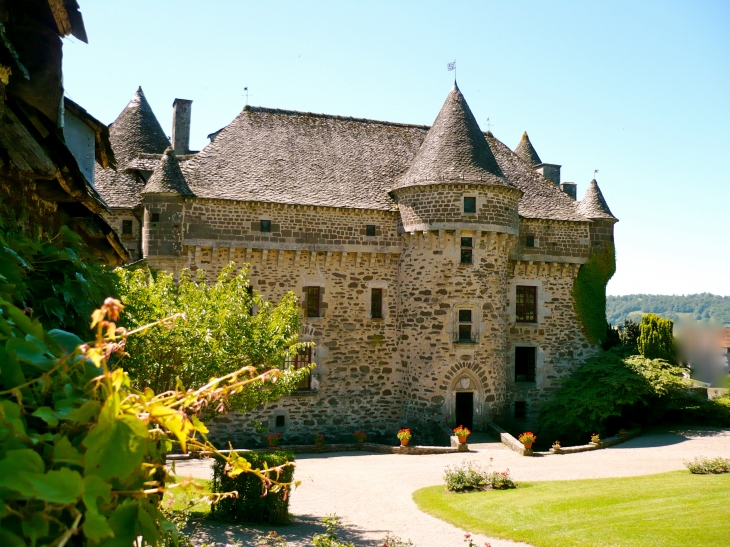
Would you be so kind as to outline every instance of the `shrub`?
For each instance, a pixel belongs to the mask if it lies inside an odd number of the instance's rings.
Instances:
[[[232,478],[225,473],[227,462],[221,457],[216,455],[213,467],[213,482],[212,489],[214,493],[237,491],[238,497],[221,499],[211,508],[211,517],[219,520],[270,524],[275,525],[289,523],[289,489],[285,487],[276,492],[266,493],[262,488],[262,483],[254,475],[242,474]],[[295,457],[293,453],[285,451],[276,451],[267,453],[245,452],[245,459],[255,468],[278,467],[294,461]],[[278,482],[292,483],[294,468],[290,464],[278,476]]]
[[[673,363],[675,356],[674,350],[673,329],[673,321],[662,318],[655,314],[647,314],[642,317],[640,328],[640,333],[637,341],[639,353],[647,359],[662,359]]]
[[[684,465],[689,469],[690,473],[695,474],[715,474],[730,473],[730,459],[719,457],[713,458],[701,457],[697,457],[692,461],[684,461]]]
[[[325,526],[325,533],[321,534],[315,534],[312,538],[312,545],[315,547],[354,547],[354,543],[340,541],[337,537],[337,531],[340,526],[340,520],[338,516],[333,514],[322,519],[322,522]]]
[[[456,492],[465,492],[477,490],[496,489],[505,489],[516,488],[516,484],[511,479],[509,475],[509,470],[502,472],[491,471],[491,463],[492,459],[490,459],[490,465],[484,467],[474,462],[468,461],[464,461],[459,465],[451,466],[447,466],[444,473],[444,477],[448,491]]]
[[[411,540],[402,540],[399,536],[391,535],[389,532],[382,541],[382,547],[413,547],[414,545]]]

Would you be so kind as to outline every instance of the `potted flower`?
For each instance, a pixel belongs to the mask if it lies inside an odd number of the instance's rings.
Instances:
[[[458,437],[459,444],[465,444],[467,441],[467,437],[471,434],[470,430],[462,425],[461,425],[453,430],[454,434]]]
[[[553,444],[552,445],[552,449],[557,452],[558,451],[561,449],[561,444],[559,440],[555,440]]]
[[[316,445],[319,446],[323,446],[325,442],[325,435],[321,433],[317,433],[319,434],[316,434],[314,440]]]
[[[282,436],[281,433],[273,433],[267,436],[267,438],[269,447],[278,447]]]
[[[354,432],[353,435],[355,439],[356,443],[362,443],[366,440],[367,436],[367,435],[364,431],[360,430]]]
[[[534,442],[536,441],[537,437],[534,433],[530,432],[524,432],[518,436],[518,440],[523,444],[526,449],[531,449]]]
[[[591,437],[591,443],[595,444],[599,444],[600,442],[600,435],[595,433],[593,433]]]
[[[403,428],[398,431],[397,436],[401,443],[401,446],[407,446],[412,436],[411,432],[409,428]]]

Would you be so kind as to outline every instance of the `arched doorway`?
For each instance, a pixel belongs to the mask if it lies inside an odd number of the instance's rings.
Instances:
[[[448,424],[451,428],[461,425],[473,430],[481,430],[485,424],[484,408],[485,404],[482,383],[476,374],[468,368],[461,368],[455,375],[449,386],[448,393],[449,404],[448,415]]]

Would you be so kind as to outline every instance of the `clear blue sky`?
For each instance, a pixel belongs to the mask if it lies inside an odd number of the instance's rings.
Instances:
[[[489,116],[494,134],[513,149],[526,129],[543,162],[562,164],[562,180],[576,182],[581,197],[596,168],[604,196],[620,222],[616,225],[617,271],[608,288],[609,294],[685,294],[701,292],[730,295],[730,1],[718,1],[516,2],[498,1],[446,2],[348,2],[132,0],[109,2],[80,0],[90,44],[66,38],[64,73],[67,94],[104,122],[113,122],[140,84],[164,128],[170,133],[173,99],[193,99],[192,148],[205,147],[206,135],[228,124],[245,105],[244,87],[249,86],[249,104],[431,125],[450,88],[453,76],[445,64],[456,59],[459,85],[483,129]]]

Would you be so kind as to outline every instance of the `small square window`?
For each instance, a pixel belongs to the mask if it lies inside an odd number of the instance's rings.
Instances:
[[[376,319],[383,319],[382,304],[382,288],[372,288],[371,291],[371,318]]]
[[[271,221],[269,220],[261,220],[260,223],[260,232],[263,233],[270,233],[271,231]]]
[[[366,225],[366,236],[375,236],[376,234],[376,225]]]
[[[285,416],[283,415],[279,415],[275,417],[275,427],[280,428],[286,427],[285,426]]]
[[[472,321],[472,310],[459,310],[459,322],[462,323],[471,323]]]
[[[516,401],[514,404],[514,418],[517,420],[522,420],[526,419],[527,415],[526,401]]]
[[[469,237],[461,237],[461,247],[472,248],[473,246],[473,238]]]
[[[320,287],[316,286],[305,287],[306,301],[306,307],[307,317],[320,317]]]
[[[133,227],[132,220],[123,220],[122,223],[122,234],[125,235],[132,235],[133,231]]]
[[[527,235],[526,238],[525,242],[525,246],[529,248],[534,248],[535,246],[535,237],[531,235]]]
[[[464,213],[469,213],[473,214],[476,213],[476,197],[464,197]]]
[[[160,220],[160,213],[150,213],[150,222],[153,223],[158,223]]]

